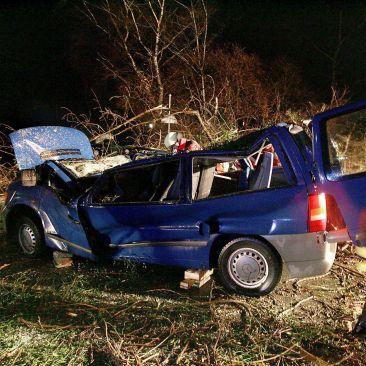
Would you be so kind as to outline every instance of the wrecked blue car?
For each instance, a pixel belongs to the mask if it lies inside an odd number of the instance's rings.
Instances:
[[[298,126],[282,124],[263,130],[253,136],[238,139],[239,150],[200,151],[132,161],[126,155],[95,160],[90,143],[82,132],[67,127],[38,127],[19,130],[10,135],[20,171],[19,178],[9,186],[4,210],[7,232],[15,240],[26,255],[37,256],[47,247],[92,260],[129,260],[195,269],[216,268],[221,281],[228,289],[250,296],[264,295],[274,289],[285,271],[288,278],[312,276],[326,273],[331,267],[335,257],[337,242],[352,240],[355,245],[366,246],[366,101],[334,109],[316,116],[312,120],[312,139]]]

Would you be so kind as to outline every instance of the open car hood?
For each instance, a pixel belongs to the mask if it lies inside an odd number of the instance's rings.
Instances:
[[[20,170],[31,169],[41,164],[46,160],[81,159],[89,160],[93,159],[93,151],[89,140],[85,134],[78,130],[69,127],[53,126],[37,126],[18,130],[9,135],[12,143],[16,159]]]

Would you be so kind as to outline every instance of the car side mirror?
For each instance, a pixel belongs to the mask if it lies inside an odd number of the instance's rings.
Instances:
[[[35,169],[26,169],[21,171],[21,180],[22,186],[27,187],[32,187],[36,186],[37,182],[37,175]]]

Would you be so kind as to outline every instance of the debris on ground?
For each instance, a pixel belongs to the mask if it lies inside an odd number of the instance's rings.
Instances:
[[[64,252],[56,251],[54,251],[53,254],[53,262],[55,267],[58,268],[62,268],[71,267],[73,264],[72,254]]]
[[[188,292],[179,289],[179,282],[183,275],[182,269],[157,266],[139,266],[131,263],[97,264],[75,259],[73,267],[62,273],[54,268],[47,259],[20,258],[18,253],[0,240],[0,267],[7,263],[0,272],[0,365],[51,365],[55,366],[68,365],[189,365],[281,365],[292,366],[327,365],[364,366],[366,340],[354,337],[350,331],[353,323],[360,315],[362,304],[366,299],[365,277],[352,269],[359,260],[348,250],[338,253],[336,264],[328,274],[312,278],[283,281],[277,289],[269,295],[261,298],[249,298],[229,293],[213,278],[204,297],[200,291],[208,285]]]

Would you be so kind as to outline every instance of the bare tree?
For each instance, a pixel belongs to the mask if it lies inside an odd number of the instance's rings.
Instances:
[[[102,79],[112,80],[114,88],[110,104],[106,107],[101,105],[95,96],[100,128],[91,124],[93,132],[101,135],[111,130],[114,135],[124,135],[132,138],[135,144],[141,145],[160,146],[167,127],[160,122],[165,113],[175,114],[178,119],[178,129],[187,136],[197,139],[201,145],[209,145],[227,139],[235,138],[240,133],[263,127],[287,117],[300,119],[302,114],[291,111],[301,103],[305,104],[308,94],[295,68],[285,61],[274,60],[275,67],[267,68],[257,56],[249,54],[239,47],[212,47],[209,29],[210,11],[205,0],[178,1],[152,0],[141,2],[134,0],[106,0],[102,3],[85,1],[83,11],[90,23],[97,28],[104,37],[100,44],[99,60],[103,68]],[[79,126],[86,122],[83,116],[77,117],[69,113],[67,117]],[[174,98],[170,109],[164,105],[170,93]]]
[[[188,5],[176,1],[168,7],[165,0],[152,0],[142,3],[131,0],[122,0],[117,3],[107,0],[101,6],[85,1],[84,6],[84,13],[91,22],[106,36],[110,46],[104,54],[99,54],[99,59],[108,77],[118,81],[120,96],[113,98],[115,102],[127,121],[120,121],[120,125],[130,130],[131,115],[146,115],[145,111],[150,111],[151,117],[151,122],[156,122],[163,110],[162,106],[168,94],[176,94],[174,78],[174,64],[178,64],[187,71],[185,77],[185,87],[188,93],[188,98],[179,98],[179,109],[174,111],[189,119],[194,119],[196,124],[200,124],[208,139],[212,141],[212,136],[206,120],[211,116],[209,102],[218,101],[213,94],[208,101],[206,83],[210,77],[206,75],[205,70],[207,51],[208,19],[208,10],[204,0],[197,1]],[[158,133],[161,141],[161,130],[147,131],[147,126],[155,123],[142,123],[136,117],[133,121],[139,136],[144,133],[150,136]],[[101,114],[114,120],[112,128],[118,119],[109,109]],[[178,87],[182,89],[182,84]]]
[[[205,12],[206,22],[203,31],[196,21],[197,5],[186,6],[176,1],[176,7],[167,9],[166,0],[150,0],[142,4],[132,0],[122,0],[116,4],[106,0],[102,6],[84,1],[84,13],[108,38],[116,48],[116,55],[100,55],[100,60],[105,69],[112,76],[124,83],[126,74],[134,73],[149,99],[151,104],[160,105],[164,102],[165,89],[163,77],[163,69],[170,63],[177,59],[188,63],[189,61],[182,56],[195,43],[197,47],[197,52],[200,52],[201,44],[199,43],[200,33],[204,31],[207,38],[207,14],[205,2],[201,2],[201,10]],[[199,69],[203,70],[204,55]],[[149,104],[148,109],[153,107]],[[124,64],[127,60],[128,65]]]
[[[12,148],[11,148],[9,139],[7,134],[14,130],[9,126],[4,124],[0,124],[0,194],[2,194],[6,189],[8,185],[12,180],[15,176],[15,171],[14,156]]]

